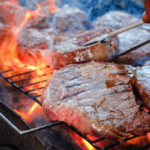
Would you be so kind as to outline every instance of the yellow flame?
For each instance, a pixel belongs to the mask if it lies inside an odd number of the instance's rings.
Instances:
[[[84,139],[82,139],[84,143],[88,149],[86,150],[95,150],[95,148],[89,143]]]
[[[35,103],[34,104],[28,113],[29,116],[39,104]]]

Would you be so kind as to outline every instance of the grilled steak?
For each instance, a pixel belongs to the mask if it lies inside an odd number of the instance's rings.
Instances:
[[[127,137],[133,134],[137,135],[146,134],[146,132],[150,131],[149,120],[150,120],[150,116],[145,112],[140,111],[140,107],[136,104],[134,95],[132,90],[135,80],[135,68],[127,65],[120,65],[112,63],[108,63],[90,62],[90,63],[71,65],[69,65],[55,72],[51,78],[47,83],[42,95],[42,103],[44,111],[47,117],[51,120],[57,121],[55,120],[63,121],[75,127],[80,131],[96,136],[110,138],[114,139]]]
[[[40,58],[53,68],[57,69],[65,66],[72,63],[78,63],[92,61],[92,60],[99,61],[108,61],[115,53],[118,46],[118,40],[116,36],[109,39],[106,42],[97,44],[93,46],[87,47],[86,48],[82,46],[85,42],[93,38],[106,33],[111,32],[111,29],[106,28],[102,28],[104,29],[96,32],[92,31],[81,31],[76,34],[70,39],[66,37],[62,36],[60,36],[56,33],[52,31],[52,32],[48,33],[36,30],[37,29],[27,29],[20,34],[17,42],[18,44],[18,51],[19,57],[22,62],[31,62],[31,65],[32,64],[36,63],[39,59]]]
[[[53,24],[56,28],[57,29],[63,34],[63,33],[67,31],[67,32],[70,31],[71,33],[75,33],[79,31],[80,30],[85,30],[87,25],[87,14],[83,11],[76,7],[70,6],[66,4],[61,7],[59,11],[55,12],[52,17],[53,17],[54,21]]]
[[[72,39],[56,43],[54,46],[53,50],[49,59],[49,65],[53,68],[60,68],[72,63],[79,63],[88,62],[93,60],[98,61],[108,61],[112,56],[115,52],[118,46],[118,40],[116,36],[109,39],[105,42],[96,44],[88,47],[84,47],[81,45],[87,41],[95,37],[111,32],[111,29],[104,27],[104,28],[96,32],[94,31],[82,31],[75,35]]]
[[[25,64],[29,63],[30,64],[35,64],[40,60],[42,60],[42,50],[45,54],[46,52],[46,50],[53,46],[53,44],[55,41],[56,35],[55,33],[43,32],[40,31],[36,29],[29,28],[22,31],[21,32],[17,40],[17,42],[18,56],[22,63],[23,62]]]
[[[140,20],[131,15],[123,12],[117,11],[113,11],[115,12],[109,12],[103,16],[102,17],[98,17],[95,21],[94,20],[91,26],[91,29],[96,31],[101,29],[104,26],[110,27],[111,29],[115,31],[116,30],[139,21]],[[149,39],[150,35],[149,29],[148,25],[143,25],[125,32],[118,35],[119,41],[118,53],[121,53],[131,48],[140,44]],[[143,65],[150,57],[150,44],[148,44],[123,56],[121,56],[113,62],[120,63],[130,64],[135,66],[139,65]]]
[[[146,108],[150,110],[150,62],[149,60],[146,64],[141,67],[138,67],[137,70],[137,76],[136,85],[135,83],[136,90],[139,94],[143,103]]]

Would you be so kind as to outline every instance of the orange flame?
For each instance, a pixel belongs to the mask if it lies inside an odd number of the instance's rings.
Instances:
[[[47,69],[40,69],[47,66],[40,57],[36,62],[34,62],[36,63],[31,65],[28,61],[23,63],[19,57],[19,51],[21,51],[17,46],[17,40],[20,34],[20,32],[25,32],[21,30],[26,26],[27,22],[28,23],[34,19],[34,17],[38,16],[39,12],[40,14],[42,10],[42,5],[40,4],[36,7],[39,8],[35,11],[31,11],[27,10],[25,11],[26,15],[24,16],[24,20],[19,24],[21,25],[16,25],[12,27],[7,31],[6,32],[5,36],[0,37],[1,38],[3,39],[3,43],[0,46],[0,54],[1,52],[0,59],[1,65],[3,66],[3,70],[7,70],[11,68],[11,69],[15,68],[19,68],[24,66],[28,66],[24,69],[23,67],[21,70],[17,70],[16,73],[17,74],[27,71],[33,70],[37,70],[34,73],[29,76],[29,77],[33,76],[35,78],[31,79],[30,78],[30,83],[38,82],[42,80],[48,80],[50,77],[53,71],[53,70],[49,68]],[[26,114],[29,114],[27,115],[32,116],[33,113],[37,113],[34,111],[37,110],[38,106],[38,105],[36,102],[35,104],[31,106],[30,110],[27,113],[22,110],[16,111],[23,116],[23,118],[29,122],[32,120],[26,118]],[[46,83],[47,82],[41,82],[41,83],[28,86],[24,87],[25,90],[29,90],[37,88],[44,87]],[[37,90],[32,93],[33,94],[40,95],[42,92],[42,90]],[[52,10],[50,11],[54,11],[57,10],[57,7],[56,7],[54,2],[52,2],[51,5],[49,5],[50,8],[52,4],[54,6]],[[23,77],[17,76],[19,77],[14,77],[14,80],[18,80],[27,77],[24,75]],[[8,6],[7,4],[9,3],[5,3],[2,8],[4,12],[7,7]],[[15,75],[10,72],[6,74],[8,75],[7,76]],[[12,4],[13,3],[17,1],[11,0]],[[12,16],[11,20],[13,18]],[[33,118],[32,117],[28,117],[31,118]],[[43,75],[46,74],[48,75]]]
[[[6,36],[0,38],[6,38],[2,40],[4,41],[3,42],[0,47],[0,54],[1,52],[0,59],[1,65],[5,66],[4,69],[6,70],[10,68],[15,68],[19,67],[28,66],[27,69],[32,70],[38,70],[31,76],[36,76],[38,77],[33,79],[32,78],[31,83],[37,82],[43,80],[47,80],[50,76],[50,74],[54,71],[50,69],[46,70],[42,70],[39,68],[43,68],[46,67],[46,64],[39,59],[36,65],[31,65],[27,63],[23,63],[19,58],[18,50],[16,41],[23,27],[27,24],[29,20],[36,16],[38,13],[42,11],[44,14],[44,11],[42,9],[43,5],[45,8],[46,6],[48,7],[47,9],[49,12],[49,14],[52,14],[54,11],[59,10],[55,5],[55,1],[53,0],[48,0],[38,5],[37,6],[38,9],[35,11],[26,11],[26,14],[23,21],[22,22],[19,26],[14,26],[12,29],[12,30],[7,31]],[[37,113],[43,114],[42,107],[40,106],[36,103],[32,103],[31,108],[26,112],[23,110],[14,110],[24,118],[28,123],[32,122],[32,121],[35,116],[35,114],[39,114]],[[84,149],[89,150],[95,150],[95,148],[85,140],[80,137],[77,134],[72,136],[74,137],[76,142]],[[45,82],[42,82],[37,85],[34,85],[25,87],[25,90],[28,90],[45,86]],[[140,138],[136,138],[125,143],[124,145],[128,145],[130,144],[135,145],[139,142]],[[33,94],[38,94],[38,95],[42,93],[42,90],[37,90],[33,92],[35,93]],[[102,147],[104,147],[105,143],[99,142],[97,144]],[[147,134],[147,139],[150,144],[150,133]],[[90,136],[89,138],[92,140],[95,140],[99,138],[95,137]],[[45,74],[46,74],[49,73],[49,75],[43,76],[39,78],[38,76]],[[16,77],[15,80],[20,79],[20,77]],[[6,9],[4,8],[7,7],[7,5],[3,5],[6,6],[2,9]],[[10,1],[14,2],[16,1],[12,0]],[[48,6],[47,6],[48,4],[53,4]],[[145,111],[149,111],[147,110],[145,109]],[[22,68],[21,73],[23,70]],[[11,75],[10,73],[9,76]]]
[[[86,145],[87,149],[88,150],[96,150],[91,144],[84,139],[82,139],[83,143]]]
[[[28,113],[30,115],[35,109],[38,105],[36,102],[31,108]]]

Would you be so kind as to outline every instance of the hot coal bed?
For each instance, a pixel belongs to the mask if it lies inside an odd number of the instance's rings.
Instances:
[[[83,137],[88,140],[86,136],[75,129],[66,125],[66,124],[61,123],[56,126],[41,130],[36,132],[37,137],[33,135],[24,138],[20,137],[23,135],[18,135],[11,129],[6,124],[5,131],[8,128],[7,134],[0,132],[3,136],[0,141],[0,149],[33,149],[34,146],[36,147],[34,149],[47,149],[52,150],[50,149],[65,150],[81,150],[87,148],[80,143],[81,138],[79,137]],[[12,122],[19,128],[21,122],[19,121],[18,126],[15,122],[19,116],[11,114],[16,113],[9,109],[12,108],[19,112],[23,110],[22,117],[27,119],[30,126],[32,128],[38,127],[43,125],[52,123],[41,113],[33,114],[32,118],[28,118],[28,113],[31,105],[35,104],[34,103],[33,98],[35,101],[39,99],[41,94],[32,96],[27,94],[27,92],[20,91],[16,89],[13,85],[11,85],[3,78],[10,76],[4,73],[3,74],[4,76],[0,78],[0,107],[6,111],[6,115],[8,119]],[[106,0],[108,1],[100,0],[60,0],[56,0],[57,7],[63,8],[67,3],[68,7],[77,7],[86,12],[88,22],[86,26],[82,27],[84,29],[88,29],[92,21],[108,12],[114,10],[120,10],[134,15],[140,19],[144,10],[142,1],[126,0]],[[136,146],[133,142],[122,145],[124,144],[121,144],[127,140],[121,141],[115,141],[102,139],[94,140],[93,145],[97,142],[101,140],[101,145],[105,145],[105,147],[95,146],[98,149],[139,149],[149,149],[150,145],[146,145],[149,143],[148,138],[143,136],[137,139]],[[36,5],[42,1],[36,0],[31,1],[27,0],[20,0],[20,4],[25,7],[29,9],[36,9]],[[28,130],[29,128],[27,124],[24,121],[22,124],[26,124],[21,126],[20,130]],[[51,17],[46,20],[51,23],[55,22],[55,18]],[[40,101],[38,105],[37,111],[41,111]],[[26,143],[31,143],[26,146],[25,144],[19,145],[23,142]],[[145,59],[139,64],[141,65],[147,60]],[[136,137],[131,137],[128,139],[136,139]],[[3,124],[2,120],[0,120],[0,124]],[[1,112],[5,113],[4,112],[1,108]],[[17,139],[15,144],[14,139]],[[63,30],[67,31],[67,28]],[[139,65],[138,63],[133,65]],[[8,136],[6,138],[4,134]],[[11,78],[7,78],[11,80],[12,82]],[[46,82],[45,80],[41,82]],[[25,84],[30,84],[29,82]],[[18,138],[13,138],[14,136]],[[11,138],[8,138],[9,135]],[[11,108],[6,107],[8,106]]]

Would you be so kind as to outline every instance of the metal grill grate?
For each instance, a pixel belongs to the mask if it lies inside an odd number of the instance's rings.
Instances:
[[[40,98],[41,94],[37,95],[32,94],[31,92],[33,92],[37,90],[40,90],[44,88],[44,86],[36,88],[31,89],[29,90],[25,90],[25,88],[23,87],[35,85],[41,83],[46,83],[47,80],[43,80],[36,82],[30,83],[31,79],[33,79],[33,75],[32,77],[29,77],[28,75],[37,71],[38,70],[27,71],[23,73],[16,74],[9,76],[7,76],[7,74],[15,72],[17,70],[24,69],[27,67],[25,66],[17,69],[13,69],[7,70],[0,72],[0,76],[8,82],[13,86],[28,96],[37,103],[42,106],[42,105],[39,99],[37,98]],[[99,147],[96,143],[105,139],[106,138],[101,138],[97,140],[93,141],[84,134],[80,132],[75,128],[71,126],[68,126],[66,123],[62,122],[57,122],[49,125],[49,127],[50,127],[61,124],[65,124],[76,133],[87,141],[98,150],[106,150],[116,146],[132,139],[138,136],[133,136],[129,138],[127,138],[121,141],[115,142],[112,144],[108,146],[104,147]],[[138,148],[138,150],[140,150],[145,149],[150,147],[150,144],[147,145],[143,147]],[[11,80],[15,77],[22,77],[20,76],[24,75],[22,79],[16,80]],[[37,77],[41,77],[49,75],[50,77],[51,73],[47,74],[43,74]],[[26,84],[19,85],[16,83],[20,83],[18,82],[23,82]],[[39,70],[44,70],[50,68],[48,67],[44,67],[46,68],[42,68]]]

